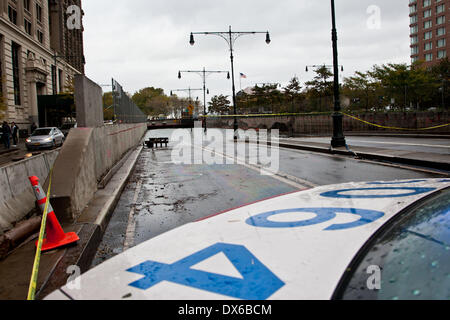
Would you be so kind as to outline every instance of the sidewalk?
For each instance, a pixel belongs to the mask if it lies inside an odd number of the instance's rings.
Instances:
[[[294,140],[281,138],[279,141],[279,146],[285,148],[332,154],[336,154],[356,157],[361,159],[381,161],[406,165],[418,166],[428,168],[447,171],[450,171],[450,155],[428,153],[371,147],[349,146],[349,149],[343,147],[332,149],[330,144],[320,143],[316,142],[302,141],[297,138]]]
[[[26,148],[25,143],[25,139],[20,139],[18,144],[15,148],[11,143],[11,147],[10,149],[6,149],[2,143],[0,146],[0,166],[3,166],[8,164],[14,161],[14,159],[23,157],[27,154],[29,153]]]
[[[79,266],[81,273],[88,271],[111,215],[134,167],[142,148],[142,144],[126,153],[124,160],[110,171],[117,171],[104,188],[98,190],[89,205],[84,211],[76,223],[72,224],[61,224],[65,232],[76,232],[81,240],[72,246],[41,254],[40,264],[36,294],[36,299],[42,299],[47,295],[65,284],[69,276],[67,272],[68,267],[74,265]],[[26,300],[36,251],[35,244],[39,234],[35,234],[11,252],[6,258],[0,261],[0,300]]]

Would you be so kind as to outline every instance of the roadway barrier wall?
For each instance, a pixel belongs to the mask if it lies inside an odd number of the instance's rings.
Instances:
[[[59,150],[53,150],[13,164],[0,168],[0,235],[9,230],[19,221],[28,215],[35,207],[35,201],[36,199],[28,179],[29,176],[37,176],[43,182],[47,179],[50,169],[53,165],[58,155]]]
[[[139,124],[119,124],[93,128],[80,128],[72,129],[54,165],[51,202],[57,217],[64,222],[74,222],[90,202],[98,188],[98,184],[108,172],[128,151],[139,143],[147,130],[146,123]]]
[[[417,131],[423,133],[450,133],[450,126],[443,127],[431,130],[417,130],[450,123],[450,112],[390,112],[388,113],[375,113],[351,114],[351,115],[368,122],[387,127],[394,127],[410,129],[413,131],[400,130],[396,130],[369,125],[363,122],[344,116],[343,122],[344,132],[395,132],[405,133]],[[333,131],[333,125],[331,115],[308,115],[286,116],[269,116],[245,117],[238,117],[239,128],[246,129],[252,128],[267,129],[280,129],[281,132],[287,132],[293,134],[318,135],[325,134],[331,134]],[[207,118],[207,126],[211,128],[233,128],[233,118],[229,117],[219,118]]]

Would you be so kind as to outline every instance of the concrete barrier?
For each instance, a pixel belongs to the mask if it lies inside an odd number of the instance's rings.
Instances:
[[[0,235],[9,230],[19,221],[21,220],[35,208],[35,197],[28,178],[30,176],[37,176],[41,181],[45,181],[54,162],[59,152],[58,150],[53,150],[13,164],[0,168]]]
[[[93,128],[80,128],[72,129],[55,163],[53,172],[51,202],[57,216],[62,222],[75,222],[82,212],[93,198],[95,193],[98,189],[98,184],[108,172],[123,156],[127,152],[138,144],[147,130],[146,123],[140,124],[119,124]]]

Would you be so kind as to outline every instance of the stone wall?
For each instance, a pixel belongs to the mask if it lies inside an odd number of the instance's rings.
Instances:
[[[72,129],[55,163],[52,181],[52,193],[51,202],[57,216],[63,221],[72,222],[76,220],[93,197],[98,188],[98,184],[113,166],[132,148],[138,145],[147,130],[146,123],[140,124],[122,124],[112,125],[95,128],[80,128]]]
[[[239,124],[239,128],[246,129],[252,128],[267,129],[278,128],[282,132],[297,134],[316,135],[332,133],[332,120],[330,115],[304,115],[300,116],[294,116],[240,117],[238,120]],[[427,128],[444,124],[450,123],[450,112],[419,112],[417,113],[394,113],[372,114],[355,114],[354,116],[368,122],[387,127],[395,127],[413,129]],[[415,131],[410,131],[387,129],[369,125],[345,116],[344,117],[343,123],[345,132],[399,132],[406,133]],[[222,118],[207,118],[207,124],[209,128],[233,128],[233,118],[228,117]],[[450,126],[440,128],[431,130],[416,130],[422,133],[450,133]]]
[[[0,235],[9,230],[13,227],[15,223],[21,220],[35,208],[35,203],[36,199],[32,188],[28,178],[30,176],[37,176],[43,185],[47,178],[51,167],[52,167],[58,155],[58,150],[41,153],[40,155],[0,168]]]

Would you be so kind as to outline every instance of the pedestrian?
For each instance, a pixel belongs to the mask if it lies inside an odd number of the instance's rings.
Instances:
[[[18,134],[19,128],[15,122],[12,122],[11,127],[13,143],[13,147],[17,147],[18,141]]]
[[[11,129],[6,121],[3,122],[2,131],[2,135],[4,144],[6,149],[10,149],[10,141]]]
[[[33,122],[33,124],[31,126],[31,133],[32,135],[37,128],[37,126],[35,122]]]

